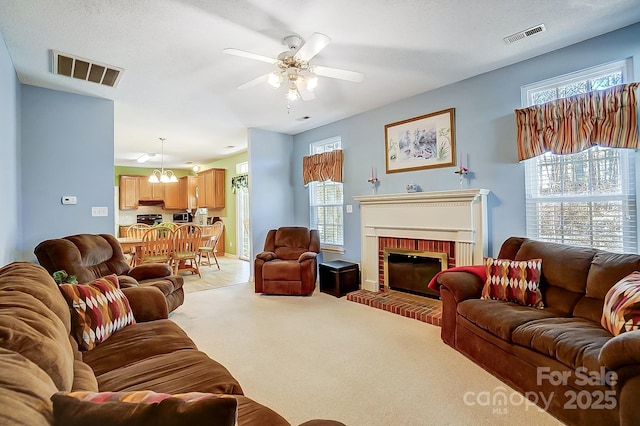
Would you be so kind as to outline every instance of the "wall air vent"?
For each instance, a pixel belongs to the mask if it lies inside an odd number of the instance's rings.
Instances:
[[[506,44],[511,44],[513,43],[540,33],[546,30],[544,23],[520,32],[511,35],[504,38],[503,39]]]
[[[115,87],[118,83],[125,69],[100,63],[94,61],[53,50],[51,50],[52,56],[52,73],[95,83],[111,87]]]

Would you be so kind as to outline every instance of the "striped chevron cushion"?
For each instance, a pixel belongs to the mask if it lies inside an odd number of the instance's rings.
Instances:
[[[61,284],[59,287],[71,310],[72,334],[77,341],[80,349],[86,351],[90,350],[98,344],[104,341],[113,333],[135,322],[133,314],[128,300],[120,289],[117,276],[113,274],[85,284]]]
[[[605,296],[602,316],[601,321],[602,326],[616,336],[624,332],[634,330],[640,328],[640,272],[636,271],[623,278],[612,287]]]
[[[541,291],[539,287],[541,272],[542,260],[538,259],[524,260],[520,261],[505,259],[498,259],[486,258],[485,262],[487,277],[482,293],[482,299],[494,299],[514,302],[522,305],[540,308],[544,308]]]

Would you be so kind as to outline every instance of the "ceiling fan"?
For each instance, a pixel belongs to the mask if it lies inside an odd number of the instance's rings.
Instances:
[[[274,88],[278,88],[281,84],[286,83],[288,90],[286,97],[291,101],[301,98],[305,101],[315,99],[313,91],[318,83],[318,76],[322,76],[354,82],[362,82],[365,77],[362,73],[317,65],[312,65],[308,63],[330,43],[330,37],[320,33],[313,33],[305,43],[298,35],[289,35],[283,39],[283,44],[287,46],[289,50],[280,53],[277,58],[273,58],[237,49],[229,48],[223,49],[224,53],[256,60],[276,65],[277,69],[274,71],[256,78],[239,86],[238,89],[246,89],[266,81]]]

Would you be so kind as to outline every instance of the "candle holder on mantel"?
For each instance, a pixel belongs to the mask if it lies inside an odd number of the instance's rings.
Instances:
[[[371,185],[372,193],[372,195],[376,195],[377,191],[377,184],[379,183],[379,179],[376,177],[373,176],[367,180]]]
[[[469,169],[461,166],[453,172],[459,175],[459,181],[461,187],[462,185],[464,176],[468,174],[469,173]]]

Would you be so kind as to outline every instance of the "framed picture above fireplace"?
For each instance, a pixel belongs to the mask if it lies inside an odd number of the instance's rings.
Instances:
[[[386,173],[392,173],[442,167],[454,166],[456,157],[455,146],[455,127],[454,108],[450,108],[417,117],[385,125],[385,141]]]

